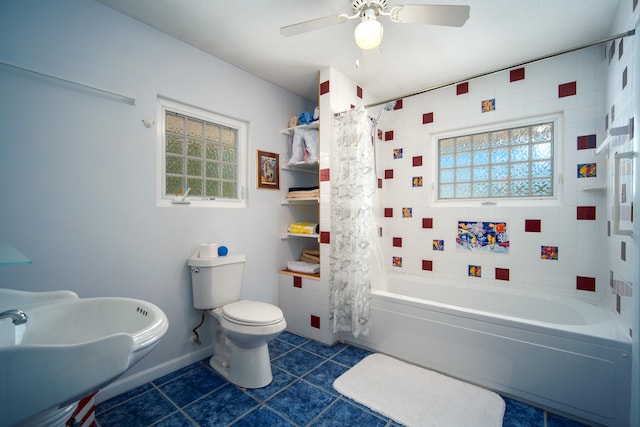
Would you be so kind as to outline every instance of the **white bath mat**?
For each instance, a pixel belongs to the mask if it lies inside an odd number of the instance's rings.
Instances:
[[[506,403],[496,393],[381,354],[372,354],[361,361],[335,380],[333,386],[340,393],[394,420],[407,426],[452,427],[501,427]]]

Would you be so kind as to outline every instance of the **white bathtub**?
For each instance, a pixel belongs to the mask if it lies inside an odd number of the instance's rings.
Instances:
[[[449,286],[427,283],[423,278],[391,274],[387,290],[373,290],[371,305],[372,318],[369,335],[355,338],[345,334],[345,340],[482,386],[512,397],[591,424],[627,427],[629,422],[631,354],[631,339],[616,315],[593,304],[563,297],[551,297],[530,292],[473,285]]]

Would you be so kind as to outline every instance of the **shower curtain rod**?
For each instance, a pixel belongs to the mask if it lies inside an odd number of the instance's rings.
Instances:
[[[135,106],[136,102],[136,98],[125,95],[109,90],[101,88],[91,85],[71,80],[50,74],[38,71],[24,67],[13,64],[2,60],[0,60],[0,64],[14,68],[19,70],[38,75],[39,76],[48,78],[79,86],[85,88],[104,93],[114,96],[122,98],[126,103]]]
[[[581,46],[567,49],[519,63],[510,66],[479,74],[463,79],[458,80],[432,87],[407,94],[406,95],[366,105],[365,108],[368,108],[385,104],[393,101],[418,95],[446,87],[489,75],[514,68],[519,67],[535,62],[540,61],[554,57],[606,43],[617,39],[635,35],[635,29],[633,29],[622,33],[618,34],[609,38],[586,44]]]

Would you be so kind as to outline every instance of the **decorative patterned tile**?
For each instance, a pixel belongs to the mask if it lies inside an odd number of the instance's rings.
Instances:
[[[174,380],[159,387],[163,393],[180,407],[190,403],[210,392],[224,385],[227,381],[208,367],[199,366]]]
[[[279,358],[273,361],[272,364],[297,376],[301,376],[305,374],[316,367],[325,360],[325,359],[304,350],[298,348],[288,353],[286,358]]]
[[[329,393],[338,395],[338,394],[333,387],[334,380],[347,371],[349,368],[343,365],[335,363],[331,361],[327,361],[306,374],[303,379],[321,388]]]
[[[314,422],[313,426],[331,427],[354,426],[382,427],[387,425],[387,419],[381,417],[365,411],[358,407],[353,405],[345,400],[341,399],[332,405]]]
[[[301,345],[308,341],[308,339],[301,336],[290,333],[291,332],[284,331],[276,338],[279,340],[284,341],[292,345],[297,346]]]
[[[241,418],[235,423],[232,425],[243,427],[253,427],[257,426],[266,427],[286,427],[290,426],[295,427],[295,426],[281,417],[268,407],[264,406],[260,406]]]
[[[259,401],[265,401],[277,393],[297,379],[285,371],[273,366],[272,367],[273,379],[271,383],[264,387],[256,389],[247,389],[246,392]]]
[[[148,426],[166,417],[178,409],[169,401],[155,388],[145,393],[139,395],[101,414],[95,416],[101,427],[118,427],[123,426],[134,427],[138,426],[143,427]]]
[[[187,406],[183,409],[186,414],[196,422],[203,426],[210,426],[227,425],[240,416],[258,405],[258,402],[235,386],[229,384],[209,394]]]
[[[355,347],[349,346],[347,348],[335,355],[332,359],[334,362],[342,364],[348,367],[352,367],[365,357],[373,353],[371,351]]]
[[[341,343],[337,343],[332,346],[328,346],[314,341],[310,341],[301,346],[301,347],[306,350],[326,358],[330,358],[345,348],[346,348],[346,345]]]
[[[317,388],[304,381],[299,380],[267,401],[266,405],[271,408],[280,413],[298,425],[306,425],[325,409],[336,397]]]

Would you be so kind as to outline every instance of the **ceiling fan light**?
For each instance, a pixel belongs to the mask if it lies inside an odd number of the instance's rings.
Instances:
[[[383,35],[383,28],[380,22],[375,19],[363,19],[361,23],[356,28],[354,33],[356,44],[362,49],[371,49],[380,45]]]

